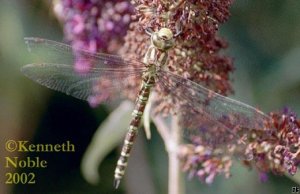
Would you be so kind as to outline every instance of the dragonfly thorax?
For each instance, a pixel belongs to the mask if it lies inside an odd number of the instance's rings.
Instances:
[[[167,28],[161,28],[160,30],[151,34],[151,44],[148,49],[144,56],[143,63],[148,67],[152,66],[156,66],[156,69],[158,69],[166,64],[168,58],[168,54],[167,51],[174,46],[174,41],[173,34],[171,30]]]

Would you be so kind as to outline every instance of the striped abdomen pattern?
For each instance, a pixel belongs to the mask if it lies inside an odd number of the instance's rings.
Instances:
[[[115,181],[114,183],[116,188],[118,188],[120,181],[124,175],[126,167],[127,167],[128,159],[129,158],[131,149],[132,149],[133,143],[137,135],[139,125],[144,111],[149,98],[151,87],[155,84],[155,80],[153,76],[144,76],[142,86],[137,99],[136,102],[135,108],[132,114],[133,116],[132,120],[131,120],[128,131],[125,138],[121,153],[121,155],[118,160],[114,175]]]

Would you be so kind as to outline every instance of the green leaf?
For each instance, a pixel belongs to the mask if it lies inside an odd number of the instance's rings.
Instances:
[[[85,179],[92,184],[96,184],[99,180],[98,167],[101,163],[107,154],[113,150],[116,146],[120,144],[124,137],[127,131],[128,126],[131,119],[131,113],[134,107],[132,102],[128,101],[123,101],[109,116],[99,127],[95,133],[90,144],[87,149],[82,160],[81,166],[81,170]]]

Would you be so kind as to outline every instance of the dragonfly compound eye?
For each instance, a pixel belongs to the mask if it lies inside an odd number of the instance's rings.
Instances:
[[[161,50],[165,51],[173,47],[174,43],[173,34],[171,30],[167,28],[161,28],[159,31],[154,33],[152,37],[152,41],[155,47],[156,47]]]
[[[161,28],[158,32],[158,36],[162,38],[166,38],[166,40],[169,40],[173,38],[173,34],[171,30],[168,28]]]

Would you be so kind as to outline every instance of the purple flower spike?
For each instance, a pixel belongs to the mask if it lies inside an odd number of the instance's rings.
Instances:
[[[117,0],[112,2],[108,0],[100,0],[96,1],[90,0],[61,0],[59,1],[55,1],[55,5],[54,9],[57,16],[62,22],[64,26],[64,33],[66,38],[71,44],[74,50],[74,54],[76,57],[75,66],[75,70],[80,73],[84,73],[88,72],[92,65],[89,61],[77,55],[76,49],[81,49],[95,53],[97,52],[116,53],[123,43],[123,37],[125,36],[131,20],[130,18],[133,13],[133,8],[129,1],[123,0]]]
[[[288,109],[289,108],[284,108],[281,113],[270,113],[271,119],[267,121],[265,127],[266,128],[261,131],[252,132],[256,135],[247,146],[247,151],[251,150],[253,154],[253,160],[251,164],[248,163],[248,165],[252,165],[256,167],[261,173],[272,172],[275,174],[283,174],[285,171],[293,175],[297,172],[297,165],[300,161],[300,136],[299,132],[300,126],[300,121],[296,119],[296,114]]]

